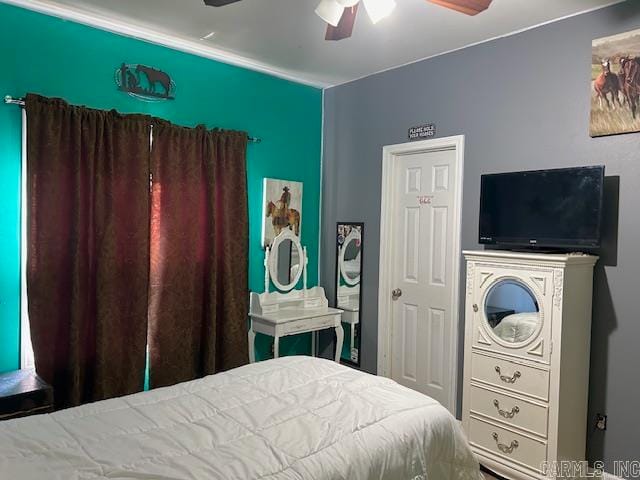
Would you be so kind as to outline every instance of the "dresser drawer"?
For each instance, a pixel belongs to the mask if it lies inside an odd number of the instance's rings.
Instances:
[[[549,371],[477,353],[472,353],[471,370],[471,376],[473,380],[497,386],[503,389],[527,395],[547,401],[549,394]]]
[[[473,446],[482,450],[488,451],[512,462],[516,462],[537,471],[541,471],[543,463],[546,459],[547,447],[546,442],[533,439],[498,426],[472,417],[470,421],[469,441]]]
[[[315,331],[334,327],[340,324],[340,316],[332,315],[325,316],[321,316],[292,321],[278,325],[278,329],[282,336]]]
[[[470,406],[472,414],[479,414],[543,437],[547,437],[548,425],[548,411],[547,407],[523,400],[483,387],[472,385],[470,389],[471,402]]]

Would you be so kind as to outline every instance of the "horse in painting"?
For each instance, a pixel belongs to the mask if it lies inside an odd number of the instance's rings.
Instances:
[[[286,208],[278,208],[274,202],[268,201],[266,212],[266,217],[272,217],[272,223],[276,237],[285,228],[290,228],[298,236],[300,232],[300,214],[296,209]]]
[[[621,87],[625,98],[631,109],[632,116],[635,120],[639,102],[640,92],[640,60],[637,56],[636,58],[623,57],[620,61],[621,71],[623,78],[623,83]]]
[[[615,109],[616,103],[622,108],[622,105],[619,98],[619,94],[621,87],[618,75],[611,72],[611,65],[609,60],[605,59],[602,63],[602,71],[594,81],[594,88],[600,103],[600,107],[603,108],[603,99],[606,103],[608,109],[612,107]],[[609,100],[609,94],[611,94],[611,103]]]

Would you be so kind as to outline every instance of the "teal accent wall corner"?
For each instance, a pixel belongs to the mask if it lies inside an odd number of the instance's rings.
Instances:
[[[322,109],[322,91],[318,89],[70,22],[0,3],[0,95],[24,96],[28,92],[63,98],[71,103],[104,109],[151,114],[185,126],[203,125],[241,130],[263,139],[261,144],[249,145],[247,154],[250,233],[249,288],[255,291],[263,291],[263,251],[261,247],[262,179],[268,177],[304,182],[302,243],[307,246],[309,255],[308,276],[310,286],[317,285]],[[0,104],[0,372],[19,368],[20,280],[19,274],[20,222],[20,110],[15,106]],[[148,104],[117,90],[114,80],[115,69],[123,62],[149,65],[169,72],[176,84],[176,100]],[[306,353],[310,350],[310,335],[285,338],[281,344],[281,354]],[[256,349],[258,358],[268,358],[271,353],[271,340],[258,336]]]

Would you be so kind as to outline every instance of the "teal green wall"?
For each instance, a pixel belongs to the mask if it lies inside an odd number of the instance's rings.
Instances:
[[[302,243],[307,246],[309,255],[308,276],[310,286],[317,284],[322,92],[317,89],[69,22],[0,3],[0,95],[22,96],[28,92],[63,98],[72,103],[98,108],[151,114],[182,125],[206,124],[211,127],[243,130],[264,140],[261,144],[247,147],[250,232],[250,290],[263,291],[263,255],[260,245],[262,180],[265,176],[304,182]],[[19,258],[20,108],[0,103],[0,372],[19,367]],[[147,64],[169,72],[177,85],[176,100],[159,103],[145,103],[118,91],[114,83],[114,71],[122,62]],[[281,345],[282,353],[303,353],[309,351],[310,339],[308,335],[284,339]],[[271,350],[269,338],[257,338],[258,356],[262,358]]]

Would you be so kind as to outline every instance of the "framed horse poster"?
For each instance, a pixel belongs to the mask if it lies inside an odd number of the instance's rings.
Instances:
[[[301,224],[303,183],[294,181],[265,178],[263,186],[263,205],[262,244],[263,248],[270,245],[275,237],[285,228],[290,229],[295,235],[300,236]]]
[[[625,133],[640,132],[640,29],[635,30],[593,40],[592,45],[591,92],[590,136],[594,137]]]

